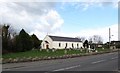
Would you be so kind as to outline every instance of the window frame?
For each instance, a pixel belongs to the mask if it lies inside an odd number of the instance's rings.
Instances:
[[[59,43],[59,47],[61,47],[61,43]]]

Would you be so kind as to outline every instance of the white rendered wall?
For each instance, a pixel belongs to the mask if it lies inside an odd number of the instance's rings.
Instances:
[[[65,48],[72,48],[72,43],[74,47],[75,48],[79,48],[83,47],[83,43],[82,42],[65,42],[57,41],[53,41],[52,46],[53,48],[60,49],[64,49],[66,45],[66,43],[67,43],[67,47]],[[60,47],[59,45],[60,42]],[[78,43],[78,47],[77,45]]]
[[[49,44],[49,48],[52,48],[52,42],[53,42],[51,38],[48,36],[46,36],[43,40],[41,44],[41,48],[44,49],[46,49],[46,45],[48,45],[44,42],[47,41],[49,42],[48,46]]]

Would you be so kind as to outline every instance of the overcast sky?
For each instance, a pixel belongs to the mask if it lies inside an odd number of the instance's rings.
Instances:
[[[60,36],[77,37],[84,37],[88,38],[94,35],[99,35],[103,38],[104,42],[107,42],[109,40],[108,37],[108,31],[110,27],[111,29],[111,34],[113,35],[111,39],[112,40],[118,40],[118,0],[110,1],[105,2],[97,0],[99,2],[96,2],[96,0],[90,0],[92,1],[81,2],[83,1],[77,2],[46,2],[33,2],[35,1],[29,2],[0,2],[0,20],[1,24],[5,23],[9,23],[18,33],[22,28],[31,35],[32,33],[36,34],[38,38],[42,40],[47,34],[52,35]]]

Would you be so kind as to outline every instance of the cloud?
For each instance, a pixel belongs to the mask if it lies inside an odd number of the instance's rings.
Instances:
[[[93,29],[84,30],[83,29],[80,33],[88,38],[90,37],[88,36],[99,35],[102,37],[103,37],[104,42],[108,41],[109,39],[109,28],[111,28],[111,35],[114,35],[112,36],[111,36],[111,40],[118,40],[118,24],[113,24],[113,25],[101,28],[101,27]]]
[[[104,43],[109,41],[109,27],[111,30],[111,41],[115,40],[116,42],[118,39],[118,24],[112,24],[112,25],[104,27],[102,27],[91,29],[85,29],[75,33],[74,32],[66,33],[65,33],[61,31],[57,32],[53,34],[50,35],[54,35],[61,36],[70,37],[86,37],[84,38],[88,39],[94,35],[100,35],[103,39],[103,41]],[[113,36],[112,37],[112,35],[113,35]]]
[[[69,2],[70,5],[74,7],[76,8],[74,9],[83,9],[81,10],[85,11],[90,8],[94,7],[98,7],[103,8],[107,6],[110,6],[111,4],[112,7],[117,9],[118,7],[118,3],[120,0],[87,0],[83,1],[79,0],[77,1]],[[63,6],[64,8],[65,3],[69,3],[67,1],[62,4],[64,5],[61,5],[61,8],[64,9]]]
[[[0,18],[1,23],[7,23],[11,24],[12,27],[16,29],[17,32],[19,32],[22,28],[26,30],[27,32],[31,34],[36,33],[37,36],[39,37],[44,34],[59,30],[59,28],[63,25],[64,21],[59,14],[54,8],[55,7],[55,3],[51,2],[41,2],[35,3],[37,2],[32,2],[28,3],[30,2],[24,3],[26,2],[22,2],[20,3],[0,3],[1,7],[0,8],[0,16],[3,18]]]
[[[118,40],[118,28],[117,30],[118,25],[116,24],[114,24],[110,26],[97,28],[93,29],[88,29],[82,30],[78,32],[74,33],[75,32],[65,33],[62,31],[60,29],[64,23],[64,21],[61,17],[59,13],[54,9],[56,4],[55,2],[24,2],[19,2],[21,3],[15,2],[6,2],[4,3],[0,2],[1,7],[0,8],[0,19],[1,23],[10,23],[12,27],[14,27],[18,33],[23,27],[28,33],[33,34],[33,33],[35,34],[41,39],[43,39],[46,34],[48,33],[52,35],[65,36],[71,37],[84,36],[87,38],[88,38],[93,35],[100,35],[104,38],[103,39],[105,42],[108,41],[108,31],[109,27],[111,28],[111,34],[115,36],[112,36],[111,40]],[[95,5],[95,3],[93,2],[85,2],[85,3],[81,1],[82,4],[80,6],[79,2],[75,4],[70,3],[77,8],[82,5],[83,6],[83,10],[87,10],[90,7]],[[103,2],[98,2],[97,5],[101,7],[106,5],[108,5]],[[113,5],[117,7],[116,4],[116,2],[115,1]],[[65,4],[66,3],[63,3],[63,8]],[[91,0],[93,1],[95,0]]]
[[[118,2],[120,0],[0,0],[2,2]]]
[[[118,7],[118,2],[89,2],[85,3],[81,3],[79,7],[77,8],[79,8],[80,6],[84,8],[81,10],[85,11],[91,7],[96,7],[103,8],[107,6],[112,6],[112,7],[117,9]]]

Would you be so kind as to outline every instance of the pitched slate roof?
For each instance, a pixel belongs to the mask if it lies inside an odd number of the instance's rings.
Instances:
[[[55,36],[47,35],[54,41],[60,41],[73,42],[81,42],[80,39],[76,38],[67,37]]]

